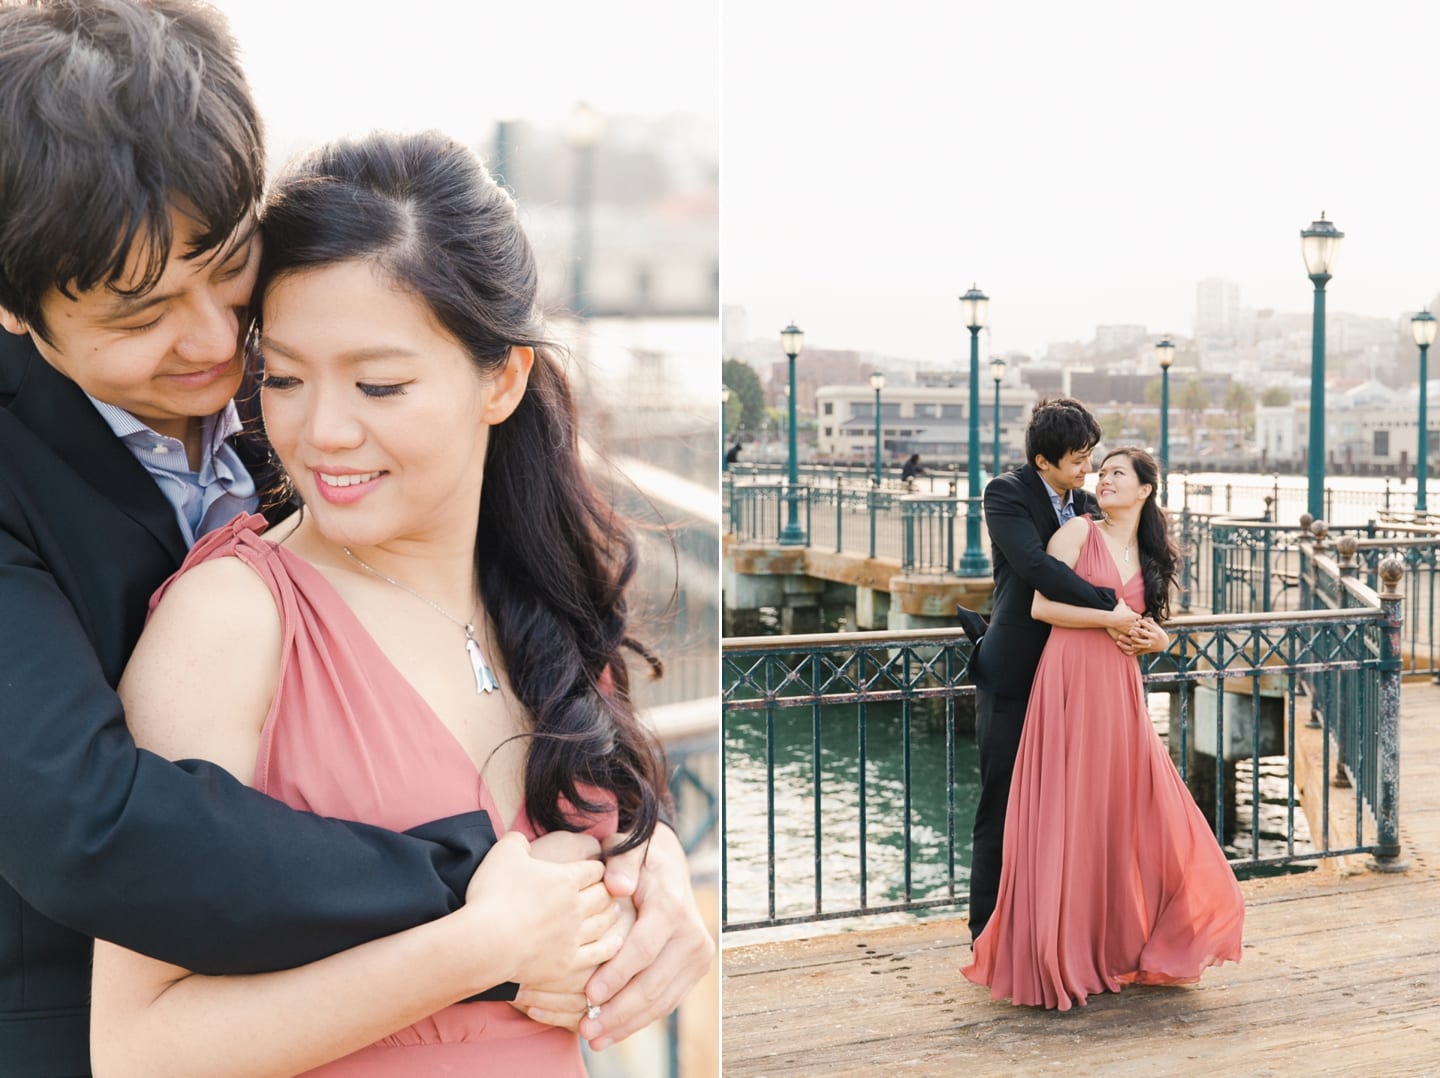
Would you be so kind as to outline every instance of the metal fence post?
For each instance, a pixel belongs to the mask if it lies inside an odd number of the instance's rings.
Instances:
[[[957,512],[953,511],[958,507],[958,503],[948,503],[942,510],[945,519],[947,532],[946,543],[945,572],[952,574],[957,572],[957,563],[955,543],[955,523]]]
[[[1197,545],[1193,537],[1190,511],[1187,504],[1181,509],[1181,534],[1186,545],[1185,557],[1182,562],[1180,599],[1179,608],[1182,612],[1189,612],[1191,605],[1191,568],[1197,555]],[[1188,503],[1188,482],[1186,486]]]
[[[869,517],[869,557],[873,559],[876,555],[876,530],[878,510],[879,491],[877,487],[873,486],[867,489],[867,502]]]
[[[901,505],[902,513],[903,542],[902,563],[902,574],[909,574],[913,572],[915,561],[915,536],[914,517],[909,503],[902,501]]]
[[[1401,850],[1398,825],[1400,766],[1399,751],[1399,729],[1401,686],[1401,649],[1403,614],[1403,595],[1400,590],[1404,563],[1397,557],[1388,557],[1379,564],[1383,590],[1379,595],[1382,611],[1379,727],[1378,732],[1378,788],[1375,807],[1378,836],[1372,867],[1382,871],[1404,871],[1409,865],[1400,860]]]

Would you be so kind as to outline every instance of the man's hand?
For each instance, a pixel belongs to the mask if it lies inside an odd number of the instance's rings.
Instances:
[[[611,1046],[673,1011],[696,982],[709,970],[716,948],[695,901],[689,878],[689,867],[677,835],[661,823],[647,846],[607,860],[604,883],[614,897],[632,896],[638,916],[618,955],[600,966],[586,987],[585,996],[602,1009],[599,1019],[585,1018],[578,1029],[596,1052]]]
[[[1136,654],[1135,648],[1128,631],[1108,626],[1105,631],[1109,634],[1116,645],[1124,654],[1132,656]]]
[[[1131,656],[1164,651],[1169,643],[1169,634],[1151,618],[1143,617],[1137,619],[1129,629],[1110,628],[1106,630],[1122,652]]]

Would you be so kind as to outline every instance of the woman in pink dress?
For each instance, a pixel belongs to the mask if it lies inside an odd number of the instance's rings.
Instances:
[[[974,944],[974,958],[963,976],[1018,1004],[1066,1010],[1095,992],[1117,991],[1124,985],[1194,983],[1207,966],[1240,959],[1243,903],[1232,869],[1152,726],[1136,654],[1164,649],[1168,638],[1162,627],[1177,559],[1156,500],[1157,469],[1148,452],[1132,447],[1110,451],[1098,472],[1097,499],[1105,519],[1077,517],[1055,533],[1047,550],[1092,583],[1112,587],[1128,607],[1145,612],[1127,633],[1101,628],[1107,613],[1051,602],[1037,592],[1031,614],[1054,626],[1040,661],[1026,715],[1006,816],[1002,873],[996,911]]]
[[[656,825],[664,785],[660,755],[630,706],[625,651],[657,664],[629,633],[624,595],[635,566],[631,536],[583,475],[568,383],[537,322],[535,261],[511,200],[466,147],[435,133],[338,142],[314,152],[283,177],[265,207],[256,340],[267,438],[304,509],[269,530],[257,515],[209,534],[162,591],[120,690],[138,742],[172,758],[205,757],[292,806],[398,829],[483,808],[501,837],[472,880],[465,906],[447,918],[296,969],[246,977],[205,977],[99,941],[95,951],[93,1040],[97,1074],[583,1075],[576,1025],[595,1010],[583,991],[592,970],[617,952],[627,916],[601,886],[600,840],[621,832],[620,851],[646,842]],[[466,1001],[512,980],[554,1024],[543,1024],[507,1001]]]

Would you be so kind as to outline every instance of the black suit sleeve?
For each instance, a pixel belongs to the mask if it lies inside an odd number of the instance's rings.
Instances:
[[[207,974],[248,973],[291,967],[443,915],[459,907],[470,875],[496,838],[487,816],[479,812],[438,822],[411,837],[294,811],[201,761],[174,764],[136,747],[123,721],[122,710],[75,609],[0,504],[0,873],[28,903],[62,925]]]
[[[1114,589],[1098,588],[1086,581],[1062,562],[1047,553],[1026,503],[1023,489],[1018,482],[991,482],[985,489],[983,504],[990,536],[1018,577],[1031,588],[1053,601],[1094,609],[1113,609],[1116,603]]]

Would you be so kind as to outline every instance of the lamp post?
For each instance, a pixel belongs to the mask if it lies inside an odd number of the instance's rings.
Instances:
[[[960,297],[964,322],[970,333],[970,367],[968,473],[969,484],[966,529],[966,548],[959,564],[960,576],[975,577],[988,575],[990,568],[989,560],[981,545],[980,533],[981,517],[980,445],[979,426],[980,392],[978,334],[985,325],[988,308],[988,297],[972,284],[972,288]]]
[[[1425,309],[1412,318],[1412,331],[1414,339],[1420,350],[1419,371],[1419,437],[1416,461],[1416,479],[1417,483],[1416,510],[1422,512],[1426,511],[1426,488],[1428,476],[1428,427],[1427,416],[1428,376],[1427,367],[1428,347],[1436,340],[1437,320]]]
[[[885,378],[882,372],[874,372],[869,377],[869,381],[875,393],[875,451],[874,482],[877,490],[881,487],[882,479],[882,444],[881,393],[885,384]]]
[[[990,374],[994,382],[995,389],[994,398],[994,436],[992,478],[1000,473],[1001,463],[1001,430],[1000,389],[1006,370],[1006,361],[1002,358],[993,358],[990,364]]]
[[[1325,463],[1325,287],[1330,279],[1340,241],[1345,236],[1326,220],[1322,211],[1321,218],[1301,232],[1303,257],[1308,275],[1314,286],[1314,302],[1308,459],[1308,512],[1314,520],[1323,519],[1324,502],[1323,483]]]
[[[797,498],[798,476],[796,418],[796,381],[795,362],[803,347],[803,331],[792,322],[781,332],[782,348],[788,359],[787,413],[788,417],[787,521],[778,539],[781,545],[805,545],[806,536],[799,524]]]
[[[1175,347],[1168,335],[1155,345],[1155,357],[1162,371],[1162,394],[1160,424],[1160,461],[1161,483],[1161,507],[1168,507],[1169,443],[1169,394],[1168,373],[1173,362]]]

